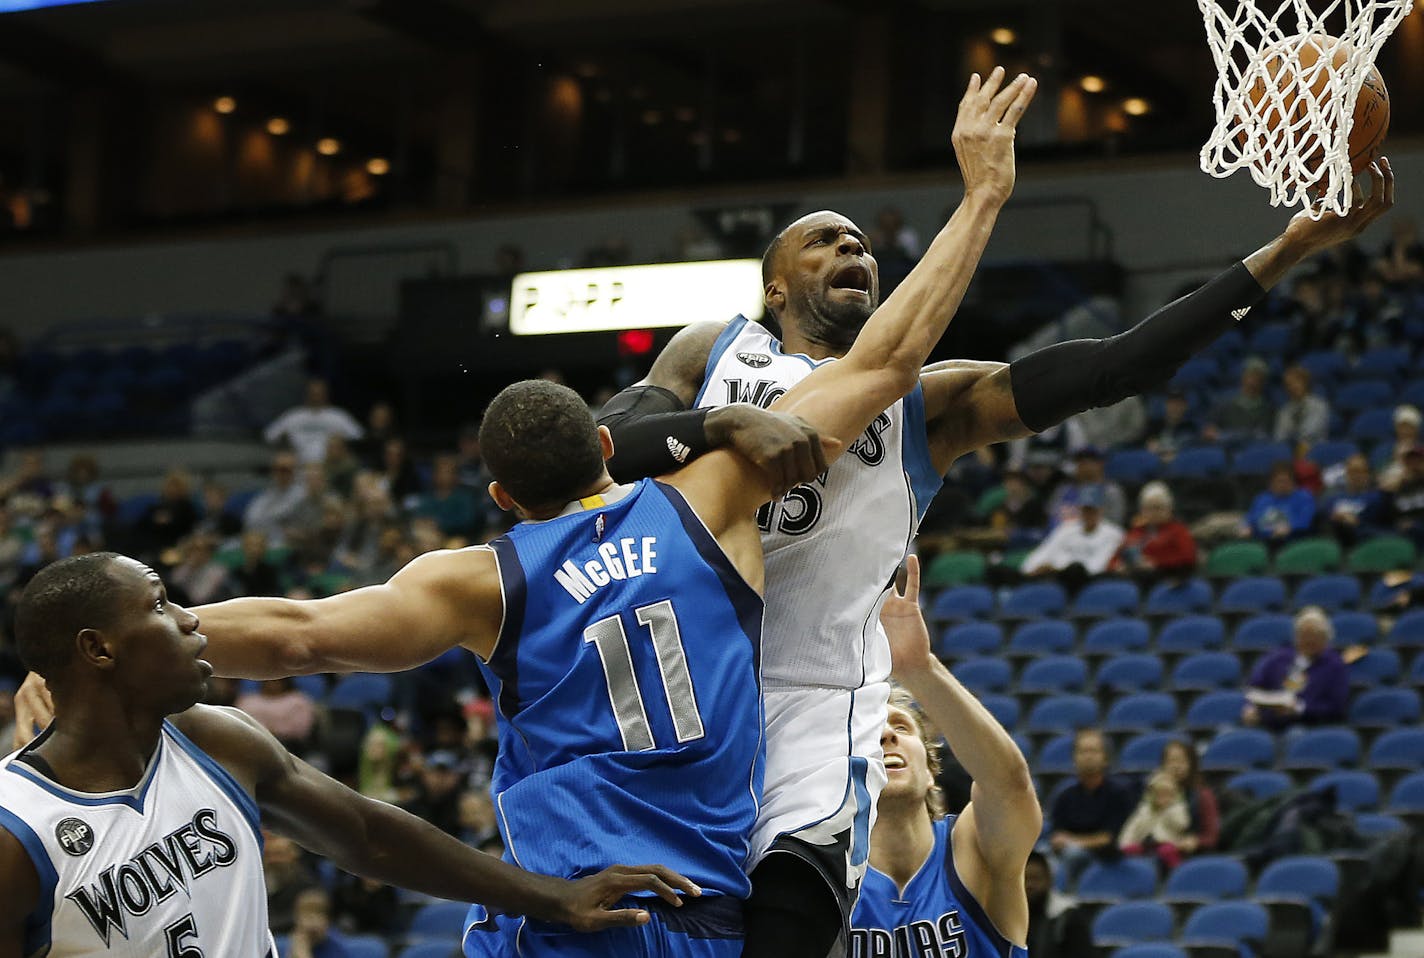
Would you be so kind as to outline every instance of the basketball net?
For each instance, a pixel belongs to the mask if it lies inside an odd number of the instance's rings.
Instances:
[[[1221,179],[1245,167],[1258,185],[1270,191],[1271,206],[1303,206],[1317,219],[1329,210],[1344,216],[1352,206],[1354,182],[1349,145],[1357,97],[1382,45],[1413,7],[1412,0],[1198,0],[1218,75],[1214,96],[1217,124],[1201,153],[1202,170]],[[1337,48],[1319,44],[1315,64],[1297,70],[1297,54],[1316,37],[1332,34],[1326,22],[1333,18],[1336,30],[1343,17],[1345,28],[1338,37],[1348,54],[1335,63]]]

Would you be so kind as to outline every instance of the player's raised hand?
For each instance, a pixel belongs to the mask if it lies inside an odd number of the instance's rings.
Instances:
[[[19,749],[29,744],[35,737],[38,731],[48,726],[54,717],[54,705],[45,681],[39,674],[33,672],[28,674],[14,697],[15,718],[13,747]]]
[[[811,481],[827,469],[827,452],[836,453],[842,443],[833,437],[821,437],[811,425],[795,415],[765,410],[749,403],[739,403],[716,409],[708,415],[705,424],[709,437],[719,447],[731,447],[767,474],[775,498],[779,498],[796,485]]]
[[[698,897],[702,890],[687,878],[661,865],[618,866],[608,867],[594,875],[567,883],[569,891],[563,902],[563,913],[553,919],[582,932],[592,932],[612,927],[640,925],[649,921],[649,912],[639,908],[615,908],[619,901],[634,892],[651,892],[675,907],[681,907],[682,900],[678,893]]]
[[[1298,213],[1287,226],[1286,235],[1302,248],[1303,255],[1309,256],[1354,238],[1393,207],[1395,198],[1395,183],[1392,168],[1387,158],[1382,156],[1368,166],[1370,185],[1368,193],[1357,195],[1351,210],[1345,217],[1328,211],[1318,219],[1312,219],[1307,212]]]
[[[1002,205],[1012,193],[1016,177],[1014,145],[1016,127],[1037,91],[1037,80],[1022,73],[1005,86],[1005,70],[997,66],[986,80],[974,73],[960,103],[952,140],[965,185],[966,196],[977,195]]]
[[[929,632],[918,601],[920,578],[919,559],[911,554],[906,561],[906,583],[903,591],[893,588],[882,608],[881,622],[886,631],[891,650],[893,674],[899,677],[910,675],[930,667],[934,657],[931,650]]]

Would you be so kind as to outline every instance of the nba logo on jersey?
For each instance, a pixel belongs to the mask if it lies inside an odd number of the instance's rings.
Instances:
[[[94,841],[93,829],[86,823],[76,818],[66,818],[56,825],[56,838],[63,850],[70,855],[78,857],[84,855],[93,847]]]

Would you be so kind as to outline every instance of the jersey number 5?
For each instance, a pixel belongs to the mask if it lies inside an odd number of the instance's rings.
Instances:
[[[625,751],[645,751],[657,748],[649,723],[643,694],[638,683],[628,638],[621,615],[614,615],[595,622],[584,631],[584,641],[596,647],[606,679],[610,699]],[[664,600],[635,610],[636,622],[650,632],[654,651],[678,744],[704,737],[704,727],[699,713],[678,623],[671,601]]]
[[[179,920],[165,927],[164,932],[167,944],[167,958],[204,958],[204,953],[197,943],[198,935],[193,914],[189,913]]]

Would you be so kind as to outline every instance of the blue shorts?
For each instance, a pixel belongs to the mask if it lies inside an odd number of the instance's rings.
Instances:
[[[739,958],[743,947],[741,901],[721,895],[688,900],[681,908],[673,908],[660,901],[639,900],[636,904],[650,911],[651,919],[646,925],[614,928],[594,933],[579,933],[546,923],[506,916],[466,928],[462,950],[466,958],[641,958]]]

